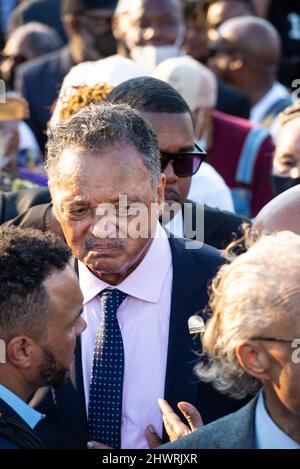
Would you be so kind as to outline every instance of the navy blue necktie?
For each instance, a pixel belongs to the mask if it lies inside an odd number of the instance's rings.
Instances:
[[[124,367],[124,353],[122,337],[117,317],[117,310],[127,295],[117,289],[106,289],[101,293],[102,320],[97,333],[95,344],[92,371],[89,394],[89,405],[88,414],[90,440],[99,442],[114,448],[120,448],[121,444],[121,426],[122,404],[123,381]]]

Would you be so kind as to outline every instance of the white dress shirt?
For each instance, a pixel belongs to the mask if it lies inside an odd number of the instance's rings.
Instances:
[[[203,162],[200,168],[192,178],[191,186],[187,198],[195,202],[205,204],[213,208],[217,208],[221,210],[226,210],[234,213],[235,211],[230,189],[229,188],[221,176],[212,166],[207,163]]]
[[[157,400],[164,396],[169,328],[172,284],[173,276],[171,248],[166,233],[157,221],[156,235],[145,257],[133,272],[116,287],[128,295],[120,306],[117,315],[123,339],[125,359],[121,435],[121,447],[126,449],[133,448],[147,448],[147,442],[144,435],[145,429],[151,423],[160,436],[162,433],[162,420]],[[84,299],[83,316],[87,323],[87,329],[83,332],[81,337],[83,377],[84,385],[86,408],[88,412],[90,380],[93,360],[93,353],[96,334],[100,324],[102,314],[99,293],[110,285],[94,276],[83,263],[79,262],[79,280]]]
[[[280,429],[271,418],[266,409],[264,401],[263,391],[261,391],[258,400],[256,409],[255,420],[255,424],[256,446],[257,449],[300,449],[300,445],[289,437],[289,436]]]

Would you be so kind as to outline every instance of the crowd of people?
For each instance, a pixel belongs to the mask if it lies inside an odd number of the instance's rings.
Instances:
[[[300,449],[300,318],[299,314],[300,282],[300,101],[296,98],[300,80],[300,7],[296,2],[273,0],[0,0],[0,33],[2,41],[0,103],[0,449],[83,448],[138,449]]]

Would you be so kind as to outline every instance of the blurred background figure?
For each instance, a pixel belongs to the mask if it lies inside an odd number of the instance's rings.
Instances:
[[[103,91],[103,83],[108,87],[117,86],[127,80],[149,75],[148,71],[141,65],[128,58],[116,54],[97,61],[84,62],[73,67],[67,75],[64,80],[49,123],[53,125],[60,121],[62,109],[66,103],[69,108],[68,100],[72,100],[72,95],[76,94],[79,100],[84,99],[79,96],[76,90],[81,89],[85,89],[85,87],[96,88],[100,87]]]
[[[202,2],[204,6],[204,12],[206,21],[207,29],[207,33],[209,40],[215,40],[218,34],[217,29],[218,31],[219,26],[227,20],[235,17],[250,16],[256,16],[256,10],[254,4],[252,0],[208,0]]]
[[[203,4],[205,3],[200,0],[184,0],[184,18],[186,30],[185,38],[183,44],[183,50],[189,55],[200,62],[206,63],[208,56],[207,24]]]
[[[11,34],[14,30],[23,25],[30,22],[38,22],[49,26],[56,30],[63,42],[66,43],[67,39],[64,27],[61,18],[60,11],[62,0],[24,0],[13,10],[9,22],[8,33]]]
[[[114,34],[118,42],[118,53],[123,56],[131,58],[146,67],[150,73],[162,60],[183,54],[182,48],[185,32],[182,3],[180,0],[130,0],[120,0],[115,13],[113,26]]]
[[[274,157],[272,180],[274,195],[277,195],[292,187],[300,184],[300,102],[296,101],[293,105],[285,109],[285,111],[280,115],[281,119]]]
[[[16,90],[26,98],[29,103],[31,117],[29,123],[39,143],[41,149],[43,152],[46,137],[44,133],[50,117],[51,107],[57,98],[59,90],[65,76],[73,65],[88,60],[94,60],[108,56],[115,52],[115,42],[111,30],[111,20],[117,0],[61,0],[61,16],[68,38],[68,42],[66,46],[58,50],[22,65],[16,70]]]
[[[5,39],[7,35],[8,25],[11,14],[13,10],[17,5],[18,1],[16,0],[0,0],[0,48],[2,49],[3,46],[5,42]]]
[[[18,65],[60,48],[63,44],[63,42],[56,31],[50,27],[37,22],[30,22],[16,29],[8,38],[2,53],[0,68],[0,73],[1,77],[5,82],[8,89],[14,89],[15,70]]]
[[[292,101],[287,89],[277,81],[278,66],[281,56],[281,43],[279,34],[273,26],[264,19],[244,16],[230,19],[225,22],[219,27],[217,36],[210,43],[210,55],[209,66],[226,82],[238,88],[249,96],[251,103],[250,119],[252,123],[261,125],[270,129],[272,136],[276,137],[278,123],[276,119],[279,113],[285,109]]]
[[[171,84],[186,100],[192,112],[195,136],[199,144],[203,146],[207,152],[206,163],[211,164],[216,171],[223,177],[226,183],[231,190],[236,213],[253,218],[258,212],[273,196],[270,180],[274,144],[266,129],[262,129],[254,126],[247,120],[236,118],[214,110],[214,103],[216,103],[216,79],[212,72],[204,66],[189,57],[180,57],[167,60],[161,63],[154,72],[154,76]],[[200,197],[203,182],[200,171],[195,177],[192,186],[192,191],[197,191]],[[214,185],[210,189],[214,192]]]
[[[38,185],[47,185],[47,179],[43,172],[38,146],[28,126],[22,121],[28,117],[28,105],[26,101],[14,93],[6,93],[6,103],[0,103],[0,189],[4,191],[8,191],[34,187]]]

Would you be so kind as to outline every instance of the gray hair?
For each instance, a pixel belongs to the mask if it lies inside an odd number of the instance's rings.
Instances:
[[[209,382],[219,391],[238,399],[242,399],[249,394],[255,394],[262,384],[245,371],[240,364],[236,355],[236,347],[240,342],[256,336],[267,336],[272,326],[284,320],[290,320],[299,314],[298,308],[300,297],[300,236],[290,232],[285,231],[269,236],[263,236],[245,253],[236,258],[232,263],[222,267],[213,282],[209,305],[212,312],[212,316],[208,323],[203,339],[203,351],[208,359],[208,363],[199,363],[195,368],[195,372],[202,381]],[[295,290],[295,285],[299,285],[299,290]]]
[[[89,152],[98,152],[107,146],[116,145],[132,144],[140,154],[143,161],[150,174],[152,186],[155,191],[159,180],[161,170],[160,165],[160,153],[157,138],[149,122],[143,118],[140,114],[129,106],[124,104],[115,105],[108,103],[102,102],[95,104],[91,104],[77,112],[69,119],[61,121],[55,127],[48,129],[48,136],[46,166],[48,176],[50,181],[55,181],[59,177],[55,169],[61,155],[66,148],[76,150],[85,150]]]

